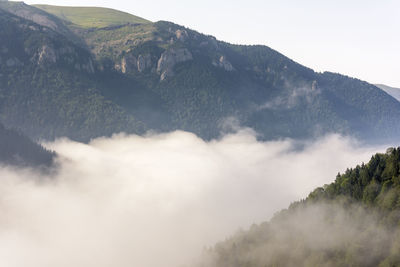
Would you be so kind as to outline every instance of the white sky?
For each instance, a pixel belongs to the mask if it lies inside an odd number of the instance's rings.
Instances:
[[[228,1],[204,0],[200,1],[184,0],[154,0],[150,1],[126,0],[115,0],[111,1],[97,0],[29,0],[29,4],[36,3],[77,6],[96,6],[109,7],[128,12],[153,21],[166,20],[174,22],[204,33],[216,36],[220,40],[241,44],[261,44],[269,46],[302,64],[319,71],[330,71],[337,72],[362,79],[372,83],[381,83],[400,88],[400,73],[399,69],[400,55],[400,0],[394,0],[250,0],[244,1],[232,0]]]

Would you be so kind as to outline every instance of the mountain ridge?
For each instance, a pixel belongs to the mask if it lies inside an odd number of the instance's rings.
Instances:
[[[0,33],[3,39],[7,38],[22,48],[11,56],[11,47],[2,47],[4,61],[0,66],[6,75],[0,85],[3,95],[0,117],[7,125],[20,129],[33,138],[50,139],[63,136],[82,141],[122,131],[129,133],[142,133],[149,130],[162,131],[184,130],[192,132],[205,139],[219,138],[226,121],[234,117],[240,126],[253,128],[263,140],[286,138],[309,138],[313,136],[331,132],[353,135],[363,140],[385,142],[395,139],[400,127],[396,122],[400,115],[400,104],[375,86],[359,80],[328,72],[317,73],[266,46],[253,46],[233,45],[176,24],[164,21],[141,24],[124,24],[101,28],[78,28],[62,22],[75,37],[71,37],[56,28],[48,30],[46,25],[38,30],[19,12],[20,22],[3,15],[4,23],[14,23],[14,29],[20,29],[24,25],[25,31],[18,30],[14,33]],[[24,99],[23,92],[35,92],[39,104],[46,98],[48,112],[42,110],[43,105],[24,106],[30,99]],[[11,114],[8,107],[14,107],[31,113],[29,121],[18,119],[22,114],[16,110]],[[56,48],[56,39],[66,39],[65,45]],[[41,86],[50,87],[51,95],[43,94]],[[8,94],[13,89],[20,98],[19,102]],[[62,105],[66,108],[62,115],[57,109]],[[36,41],[34,50],[27,39]],[[60,20],[50,14],[48,19]],[[95,110],[100,111],[102,115],[96,115]],[[83,55],[76,58],[78,51]]]

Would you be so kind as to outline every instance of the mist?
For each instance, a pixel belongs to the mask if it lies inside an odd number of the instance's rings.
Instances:
[[[385,151],[383,147],[362,147],[356,140],[332,134],[311,142],[300,142],[288,139],[270,142],[257,141],[255,133],[247,128],[228,135],[220,139],[207,142],[190,133],[179,131],[166,134],[150,134],[143,136],[118,134],[110,138],[98,138],[87,144],[62,139],[43,145],[57,152],[59,169],[55,175],[43,175],[29,169],[19,169],[4,167],[0,169],[0,266],[19,267],[73,266],[80,267],[97,266],[144,266],[149,267],[189,265],[204,248],[224,239],[240,228],[248,228],[251,224],[269,220],[273,214],[293,202],[307,196],[314,188],[333,181],[337,173],[362,162],[368,161],[373,153]]]
[[[366,209],[358,204],[323,201],[318,203],[309,203],[281,213],[274,217],[271,222],[252,226],[249,231],[241,231],[223,242],[218,243],[213,249],[205,250],[200,266],[208,267],[221,266],[353,266],[395,266],[387,261],[381,265],[382,260],[392,255],[398,255],[398,245],[395,240],[400,231],[394,226],[386,226],[381,223],[381,214]]]
[[[267,109],[272,110],[282,110],[291,109],[295,107],[301,103],[311,104],[315,99],[321,92],[316,81],[315,81],[310,85],[305,84],[301,86],[297,86],[286,80],[285,81],[285,87],[287,88],[287,92],[283,96],[279,96],[275,97],[261,105],[256,107],[256,110],[263,110]]]

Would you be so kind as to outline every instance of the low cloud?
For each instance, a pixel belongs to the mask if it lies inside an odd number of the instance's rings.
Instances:
[[[305,85],[300,87],[292,86],[288,81],[286,86],[288,89],[288,91],[279,96],[276,97],[259,106],[256,110],[262,110],[266,109],[273,110],[280,110],[291,109],[295,107],[301,103],[311,104],[315,99],[321,92],[315,80],[309,87]]]
[[[309,143],[301,143],[291,140],[268,142],[258,142],[253,131],[243,130],[208,143],[190,133],[180,131],[167,134],[150,135],[142,137],[134,135],[116,135],[111,138],[99,138],[88,144],[79,143],[64,139],[45,145],[58,153],[60,169],[56,175],[45,178],[31,170],[4,168],[0,170],[0,266],[17,267],[33,267],[144,266],[149,267],[180,266],[191,261],[205,246],[209,246],[229,236],[239,228],[267,220],[277,211],[288,206],[291,202],[304,197],[314,188],[333,181],[337,172],[362,162],[368,161],[372,154],[383,149],[374,147],[362,148],[353,140],[333,134]]]

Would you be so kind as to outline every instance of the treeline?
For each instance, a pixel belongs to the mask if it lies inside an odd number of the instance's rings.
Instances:
[[[346,170],[344,174],[338,174],[334,183],[316,189],[304,200],[293,203],[289,208],[278,213],[268,222],[253,226],[247,231],[242,231],[230,238],[205,251],[203,266],[225,267],[308,266],[400,266],[400,148],[389,148],[386,154],[375,154],[368,163]]]

